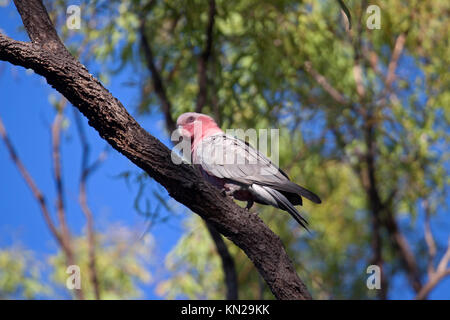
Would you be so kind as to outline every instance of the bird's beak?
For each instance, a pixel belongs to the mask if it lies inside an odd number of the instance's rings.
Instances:
[[[191,134],[185,129],[184,129],[182,125],[177,125],[177,130],[179,135],[181,136],[190,138],[191,136]]]

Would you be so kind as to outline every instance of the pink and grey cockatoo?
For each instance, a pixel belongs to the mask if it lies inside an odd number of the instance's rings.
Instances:
[[[316,203],[321,203],[320,198],[312,192],[292,182],[286,174],[276,166],[264,155],[244,141],[232,136],[225,134],[211,117],[200,113],[188,112],[178,117],[177,125],[183,136],[191,140],[191,152],[192,162],[199,165],[202,173],[207,180],[227,194],[238,200],[247,201],[247,209],[250,209],[254,202],[267,205],[271,205],[286,211],[302,226],[307,229],[307,222],[293,205],[302,205],[302,196]]]

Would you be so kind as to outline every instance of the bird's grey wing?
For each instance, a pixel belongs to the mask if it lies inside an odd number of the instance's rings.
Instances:
[[[302,195],[314,202],[320,203],[320,198],[308,190],[290,181],[287,175],[283,172],[264,155],[254,148],[240,139],[223,134],[206,137],[196,149],[195,160],[209,174],[221,178],[225,178],[241,184],[250,185],[255,183],[261,185],[265,185],[284,192]]]
[[[194,161],[201,165],[203,169],[212,175],[222,178],[232,179],[245,184],[251,184],[255,182],[279,182],[288,180],[277,167],[272,164],[270,160],[252,147],[242,140],[223,134],[206,137],[196,150]]]

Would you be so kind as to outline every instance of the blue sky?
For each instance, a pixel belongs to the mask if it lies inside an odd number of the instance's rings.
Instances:
[[[50,206],[54,204],[55,192],[52,176],[50,141],[50,125],[53,120],[55,113],[49,101],[49,95],[59,95],[46,82],[43,78],[20,67],[16,67],[0,61],[0,92],[2,99],[0,106],[0,115],[21,158],[35,180],[46,196]],[[54,241],[43,221],[40,211],[29,190],[7,153],[3,143],[0,143],[0,249],[18,242],[25,247],[34,250],[42,260],[55,251]],[[90,204],[95,214],[97,228],[119,222],[132,228],[145,231],[146,219],[137,213],[133,207],[137,189],[136,185],[129,187],[118,175],[126,171],[139,172],[137,168],[126,158],[109,148],[107,160],[92,177],[89,181]],[[79,233],[86,222],[77,204],[78,184],[80,169],[80,146],[73,122],[63,136],[62,158],[67,198],[69,224],[75,233]],[[161,207],[160,214],[171,216],[167,223],[156,224],[151,230],[158,247],[155,258],[161,265],[166,255],[176,243],[182,233],[182,219],[188,216],[188,212],[179,204],[176,209],[180,214],[175,216]],[[137,89],[123,84],[133,78],[133,73],[126,69],[120,74],[113,77],[107,87],[132,113],[138,94]],[[18,30],[21,25],[21,21],[13,5],[0,8],[0,30],[15,39],[27,41],[26,35]],[[163,130],[162,116],[158,113],[151,116],[141,117],[134,115],[145,129],[169,146],[169,142]],[[438,240],[444,244],[450,228],[447,215],[442,211],[432,224]],[[92,148],[92,161],[105,147],[105,143],[82,117],[89,142]],[[403,277],[395,277],[391,298],[412,298],[412,292]],[[446,279],[433,292],[430,298],[441,299],[450,298],[450,279]],[[155,285],[142,287],[145,293],[144,298],[153,299],[161,298],[154,293]],[[419,220],[409,236],[414,237],[415,232],[422,232],[423,221]],[[168,201],[172,201],[164,190],[152,182],[152,187],[157,188]],[[74,121],[71,106],[66,114],[70,121]],[[157,201],[154,197],[151,204],[156,206]]]

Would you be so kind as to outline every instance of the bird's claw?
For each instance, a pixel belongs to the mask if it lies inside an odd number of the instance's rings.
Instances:
[[[221,192],[221,193],[224,197],[227,196],[233,196],[234,191],[232,190],[228,190],[224,188],[222,188],[220,192]]]
[[[248,211],[250,211],[250,210],[254,203],[254,201],[250,200],[248,200],[247,203],[246,207],[244,208]]]

